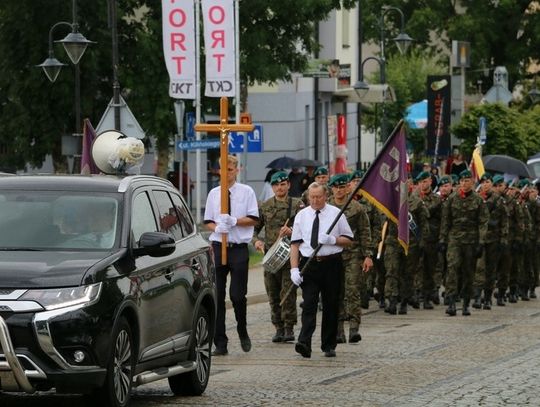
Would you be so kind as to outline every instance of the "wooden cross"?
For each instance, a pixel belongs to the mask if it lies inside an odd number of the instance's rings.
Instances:
[[[255,125],[251,124],[244,124],[228,123],[228,97],[221,97],[220,102],[220,124],[207,124],[199,123],[194,126],[194,130],[198,132],[220,133],[220,169],[221,213],[227,215],[229,211],[228,198],[228,183],[227,178],[228,156],[229,133],[232,131],[245,132],[253,131]],[[222,233],[221,248],[221,257],[222,265],[227,265],[227,235]]]

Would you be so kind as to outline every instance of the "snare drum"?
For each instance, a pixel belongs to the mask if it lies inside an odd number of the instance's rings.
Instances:
[[[289,259],[290,255],[290,243],[287,237],[282,237],[277,240],[267,252],[264,256],[262,263],[265,270],[271,273],[275,273],[284,266]]]

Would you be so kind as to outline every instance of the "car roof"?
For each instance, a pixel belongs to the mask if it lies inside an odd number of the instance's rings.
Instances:
[[[170,182],[159,177],[142,175],[130,176],[125,177],[105,175],[19,175],[21,176],[0,177],[0,189],[35,190],[63,190],[86,191],[115,192],[124,192],[128,189],[130,185],[144,183],[165,186],[173,186]]]

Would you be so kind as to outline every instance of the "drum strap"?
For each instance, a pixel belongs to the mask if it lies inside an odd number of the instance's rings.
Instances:
[[[287,219],[290,219],[291,215],[292,207],[292,197],[289,196],[288,199],[287,217]]]

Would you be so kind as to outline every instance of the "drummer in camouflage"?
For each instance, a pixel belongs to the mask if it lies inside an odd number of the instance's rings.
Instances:
[[[254,235],[252,241],[256,249],[262,252],[266,252],[280,239],[287,239],[291,236],[294,217],[298,211],[304,207],[303,202],[298,198],[289,197],[290,182],[287,173],[282,170],[272,175],[270,182],[275,195],[259,206],[259,223],[255,226]],[[297,321],[296,294],[296,288],[291,291],[284,303],[280,306],[281,299],[289,290],[292,283],[290,279],[288,253],[287,259],[278,270],[264,268],[264,276],[265,287],[268,295],[271,313],[271,320],[276,329],[276,333],[272,338],[272,342],[285,342],[294,341],[295,337],[293,328]],[[264,227],[264,238],[260,240],[259,235]]]

